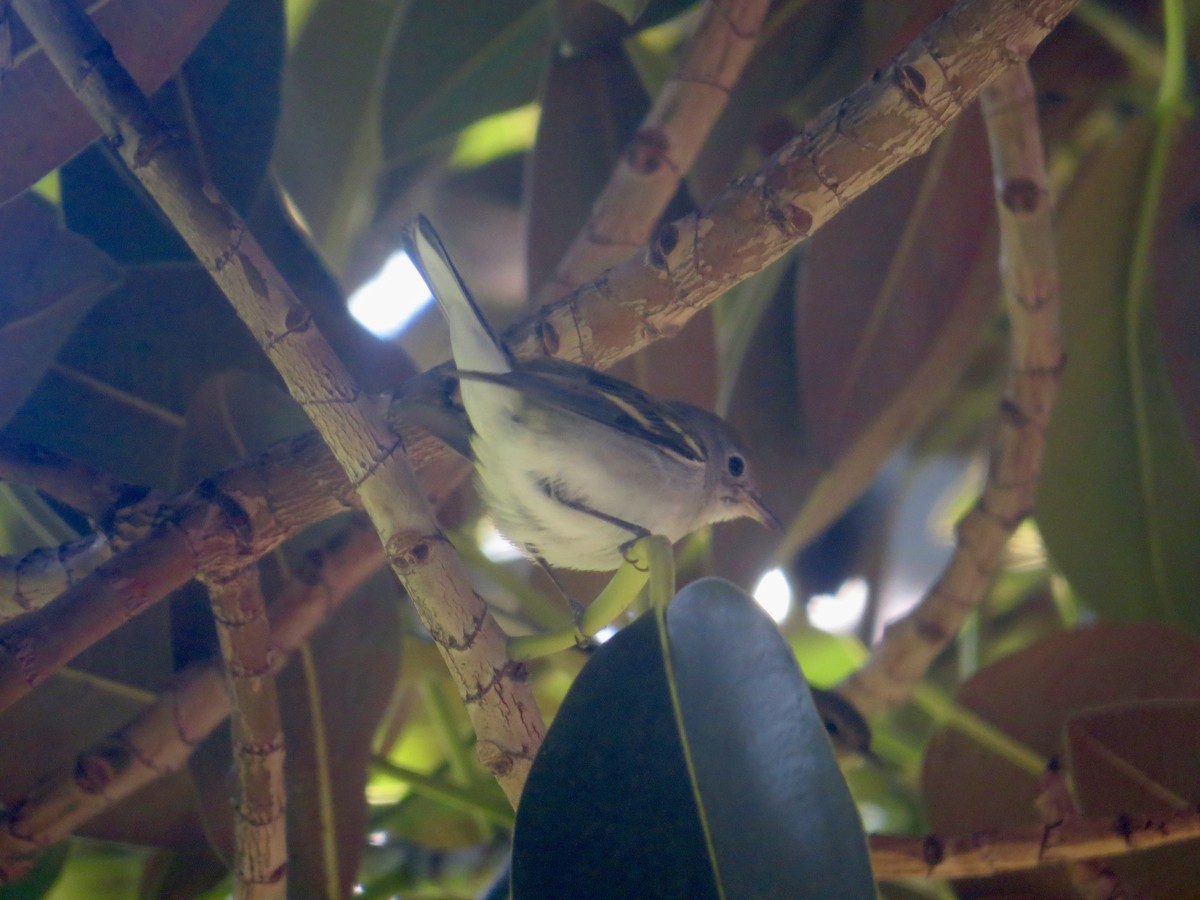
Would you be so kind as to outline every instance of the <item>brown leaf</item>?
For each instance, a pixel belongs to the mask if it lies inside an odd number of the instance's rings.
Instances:
[[[997,311],[998,283],[991,173],[982,125],[977,113],[970,112],[930,155],[898,171],[829,223],[810,241],[808,265],[798,291],[795,336],[799,384],[814,451],[824,467],[818,485],[788,531],[789,544],[799,547],[825,527],[863,491],[887,458],[932,416],[970,361],[984,328]]]
[[[1200,699],[1149,700],[1091,709],[1072,715],[1065,726],[1072,788],[1082,813],[1093,817],[1174,811],[1200,803]],[[1163,847],[1108,862],[1123,883],[1145,898],[1200,898],[1200,857],[1193,846]]]
[[[63,163],[98,136],[99,129],[21,23],[15,23],[13,45],[14,65],[0,80],[0,203],[14,196]],[[222,11],[228,0],[115,0],[109,3],[89,2],[94,21],[141,89],[150,94],[175,72]]]
[[[529,283],[533,294],[552,276],[565,251],[587,219],[594,202],[650,103],[623,49],[618,46],[600,48],[563,57],[555,53],[543,78],[538,134],[529,169],[527,196],[529,229],[528,253]]]
[[[1057,633],[981,671],[958,689],[957,701],[1003,731],[1049,758],[1063,753],[1063,727],[1073,712],[1101,705],[1173,698],[1200,698],[1200,641],[1159,625],[1103,623],[1084,629]],[[935,736],[926,752],[922,780],[930,827],[938,833],[960,835],[983,829],[1028,826],[1039,822],[1033,803],[1038,791],[1036,777],[1012,765],[954,730],[944,729]],[[1002,889],[1019,896],[1070,896],[1064,877],[1058,869],[992,879],[973,879],[956,885],[961,897],[999,896]]]

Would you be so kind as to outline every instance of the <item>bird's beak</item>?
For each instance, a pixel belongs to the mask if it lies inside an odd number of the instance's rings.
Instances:
[[[775,531],[783,531],[783,525],[776,515],[767,507],[757,493],[752,491],[746,491],[743,495],[742,507],[746,515],[768,528]]]

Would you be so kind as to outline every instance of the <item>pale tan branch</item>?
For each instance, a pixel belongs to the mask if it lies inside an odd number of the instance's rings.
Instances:
[[[715,122],[725,108],[733,88],[749,60],[769,4],[768,0],[708,0],[678,69],[665,84],[593,206],[588,220],[564,255],[552,279],[538,292],[536,306],[544,306],[623,260],[649,239],[650,233],[694,161]]]
[[[1200,811],[1193,810],[1176,813],[1062,820],[1043,826],[1000,831],[981,831],[965,837],[947,838],[936,835],[915,838],[878,835],[870,836],[871,859],[875,877],[881,880],[918,879],[945,879],[982,876],[1033,869],[1045,865],[1126,854],[1174,843],[1200,839]]]
[[[26,858],[62,838],[150,782],[181,767],[196,746],[229,715],[231,705],[221,665],[215,660],[194,663],[177,673],[168,689],[150,706],[120,730],[79,755],[73,765],[50,777],[36,792],[22,801],[0,822],[0,884],[6,871],[17,871]],[[310,554],[306,564],[270,607],[272,672],[332,614],[352,592],[384,563],[382,549],[371,527],[358,518],[321,549]]]
[[[354,506],[345,478],[316,434],[309,433],[210,479],[158,510],[150,534],[75,584],[44,608],[27,614],[0,629],[0,712],[9,707],[68,661],[125,622],[203,572],[219,578],[261,557],[308,525]]]
[[[663,226],[646,248],[505,334],[509,345],[518,356],[555,355],[603,369],[657,339],[675,334],[693,315],[733,285],[759,271],[821,227],[845,205],[907,161],[926,152],[933,141],[991,79],[1016,62],[1024,61],[1078,0],[962,0],[921,34],[896,60],[838,104],[828,108],[752,175],[737,180],[707,209]]]
[[[39,548],[19,558],[0,556],[0,625],[44,606],[112,557],[112,549],[104,534],[94,534],[56,548]]]
[[[1119,880],[1115,872],[1101,861],[1093,858],[1080,858],[1067,863],[1066,870],[1073,887],[1081,900],[1138,900],[1139,895]],[[1081,818],[1074,800],[1070,795],[1065,776],[1055,760],[1041,778],[1039,785],[1040,792],[1034,804],[1047,827],[1054,827],[1066,822],[1076,821]]]
[[[284,738],[275,679],[276,662],[257,565],[252,564],[221,580],[203,579],[209,593],[223,660],[228,695],[232,698],[232,749],[238,779],[234,807],[234,896],[242,900],[271,900],[286,897],[287,877],[286,795],[284,769]]]
[[[522,669],[507,659],[505,636],[471,586],[467,573],[440,531],[400,443],[370,399],[361,393],[314,323],[309,313],[270,261],[242,219],[151,111],[148,102],[88,17],[66,0],[14,0],[13,6],[66,82],[99,125],[111,146],[154,199],[225,294],[336,457],[377,530],[389,560],[448,665],[479,736],[482,756],[515,806],[545,727]]]
[[[149,493],[148,489],[129,484],[110,475],[38,445],[16,440],[0,433],[0,480],[28,485],[88,516],[93,521],[102,524],[113,512],[142,499]]]
[[[908,120],[896,112],[896,89],[909,90],[900,108],[913,108],[916,75],[934,65],[934,96],[972,97],[978,86],[1030,50],[1075,4],[1070,0],[1033,2],[965,0],[923,34],[895,63],[841,105],[821,115],[799,141],[781,151],[754,178],[736,182],[701,219],[688,216],[672,234],[692,237],[671,247],[689,275],[683,280],[663,274],[662,242],[509,331],[509,342],[526,356],[548,353],[603,368],[672,331],[733,283],[754,273],[833,215],[850,184],[857,194],[900,164],[881,152],[868,153],[839,126],[841,108],[852,110],[859,129],[873,122],[872,134],[888,135],[902,148]],[[280,519],[309,524],[351,504],[346,479],[329,452],[309,435],[274,447],[265,466],[255,461],[227,472],[246,495],[249,525],[239,530],[222,524],[192,551],[188,540],[177,540],[169,528],[152,533],[153,551],[131,548],[131,555],[97,584],[72,589],[16,631],[0,634],[0,710],[83,649],[205,568],[243,564],[278,545],[262,537],[256,524],[278,509]],[[828,181],[838,146],[849,155],[836,166],[838,193],[814,193],[820,215],[804,228],[781,234],[774,218],[755,219],[762,208],[753,199],[788,187],[807,170],[809,185],[816,176],[813,160],[822,159],[821,177]],[[447,466],[447,453],[429,440],[420,446],[406,439],[406,447],[426,472]],[[939,122],[925,122],[911,152],[925,147],[950,116],[948,112]],[[129,599],[115,589],[119,575],[140,586],[138,597]],[[722,248],[721,267],[698,263],[715,247]],[[275,486],[273,492],[247,491],[247,482]],[[988,21],[976,29],[954,30],[982,18]],[[451,477],[432,486],[442,497]],[[91,589],[99,592],[98,603],[85,602]],[[418,377],[434,380],[445,376],[441,372]]]
[[[956,549],[944,572],[912,611],[888,627],[866,663],[839,686],[838,691],[867,717],[906,701],[937,656],[955,636],[967,615],[983,601],[1010,536],[1032,510],[1043,457],[1045,434],[1065,360],[1059,335],[1059,288],[1055,261],[1051,203],[1037,118],[1035,91],[1026,65],[1013,66],[982,93],[993,163],[1001,238],[1001,270],[1011,331],[1010,373],[996,426],[985,488],[977,503],[958,524]]]

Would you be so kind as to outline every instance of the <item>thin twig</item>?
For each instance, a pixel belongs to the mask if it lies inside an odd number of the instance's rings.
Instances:
[[[0,820],[0,884],[6,871],[14,871],[31,855],[71,833],[151,781],[180,768],[196,746],[230,714],[230,701],[219,662],[212,660],[192,664],[175,675],[169,688],[151,705],[117,732],[81,753],[72,764],[49,776],[33,794],[16,803],[6,818]],[[307,640],[356,588],[383,564],[382,549],[372,529],[358,518],[320,550],[312,552],[296,580],[283,590],[270,609],[272,671],[279,669],[294,650]]]
[[[964,837],[948,838],[932,834],[915,838],[878,835],[869,837],[874,876],[881,880],[908,879],[945,879],[981,876],[1032,869],[1046,865],[1100,857],[1124,855],[1177,842],[1200,839],[1200,811],[1193,809],[1185,812],[1147,815],[1125,815],[1103,818],[1075,818],[1041,826],[999,831],[980,831]]]
[[[564,255],[551,280],[537,293],[537,307],[553,301],[636,252],[649,238],[653,228],[697,156],[751,55],[769,4],[768,0],[708,0],[678,69],[665,84],[593,206],[589,218]]]
[[[112,557],[112,548],[104,534],[94,534],[56,548],[39,548],[20,557],[0,556],[0,625],[45,605],[81,580]]]
[[[66,0],[14,0],[14,7],[58,71],[101,128],[106,139],[160,207],[220,287],[340,463],[377,530],[389,561],[442,652],[478,733],[481,756],[515,806],[545,728],[522,667],[507,659],[504,634],[472,587],[468,575],[440,530],[398,440],[371,399],[360,391],[299,300],[238,215],[151,110],[147,100],[89,18]]]
[[[284,739],[275,678],[275,664],[269,624],[257,566],[252,564],[222,580],[205,579],[219,638],[228,693],[232,700],[232,747],[238,782],[234,804],[235,846],[233,871],[236,897],[240,900],[272,900],[286,896],[287,878],[286,795],[284,769]]]
[[[96,522],[102,522],[114,511],[144,498],[149,490],[122,481],[106,473],[35,444],[16,440],[0,433],[0,480],[28,485],[77,510]]]
[[[1082,858],[1069,861],[1066,865],[1067,874],[1078,896],[1083,900],[1139,900],[1139,895],[1120,881],[1115,872],[1100,860],[1093,858]],[[1066,778],[1055,760],[1041,776],[1039,784],[1040,792],[1035,805],[1044,823],[1049,827],[1057,827],[1067,822],[1078,821],[1081,817],[1067,786]]]
[[[918,605],[904,617],[888,626],[867,662],[837,689],[866,717],[907,701],[935,658],[955,636],[967,615],[981,603],[1002,558],[1008,539],[1032,509],[1043,456],[1045,434],[1065,360],[1059,336],[1059,290],[1054,254],[1051,202],[1037,118],[1035,91],[1026,65],[1013,66],[982,93],[994,169],[1001,236],[1001,268],[1011,329],[1011,369],[998,419],[986,484],[978,501],[957,526],[957,546],[949,564]]]

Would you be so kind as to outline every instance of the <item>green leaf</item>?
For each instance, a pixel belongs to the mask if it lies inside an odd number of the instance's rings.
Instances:
[[[550,5],[544,0],[490,0],[486,5],[470,0],[411,0],[389,50],[382,100],[382,134],[384,161],[391,167],[403,163],[445,141],[483,116],[533,101],[550,37]]]
[[[24,29],[13,30],[12,67],[4,66],[4,78],[0,80],[0,203],[9,200],[72,157],[99,135],[100,129],[72,93],[47,57]],[[165,82],[197,44],[226,5],[227,0],[116,0],[106,3],[93,3],[92,18],[114,48],[114,52],[144,91],[153,91]]]
[[[245,216],[256,196],[270,159],[279,104],[284,39],[282,0],[234,0],[177,74],[152,99],[152,106],[164,121],[186,133],[199,165],[237,210]],[[89,236],[112,257],[129,264],[171,260],[192,261],[193,255],[151,198],[106,145],[97,143],[61,168],[62,203],[67,222],[73,231]]]
[[[375,207],[373,194],[380,164],[377,142],[379,102],[377,73],[393,19],[402,14],[404,3],[336,0],[323,0],[315,7],[289,56],[284,74],[283,101],[274,161],[278,176],[315,238],[335,265],[341,261],[350,240],[366,225]]]
[[[69,850],[69,843],[63,840],[39,854],[33,862],[32,867],[28,873],[18,880],[0,885],[0,900],[40,900],[48,894],[58,879],[66,863]]]
[[[666,613],[666,634],[660,634],[655,616],[647,614],[599,649],[575,681],[535,761],[518,812],[513,853],[513,897],[580,896],[871,898],[875,896],[861,825],[794,657],[768,617],[751,599],[727,582],[707,578],[683,589]],[[669,661],[662,653],[669,640]]]
[[[652,0],[598,0],[598,2],[618,13],[631,25],[636,23]]]
[[[32,198],[20,198],[0,207],[0,426],[7,422],[37,386],[66,339],[96,301],[120,281],[121,273],[117,266],[85,238],[60,229],[54,211]]]
[[[1137,120],[1115,141],[1091,158],[1061,208],[1058,220],[1064,339],[1068,361],[1047,439],[1037,517],[1049,553],[1084,602],[1105,616],[1158,620],[1200,630],[1200,556],[1195,551],[1195,536],[1200,526],[1200,470],[1172,397],[1156,322],[1147,296],[1128,297],[1134,241],[1153,141],[1149,121]],[[1130,316],[1130,302],[1144,305],[1141,315]]]

